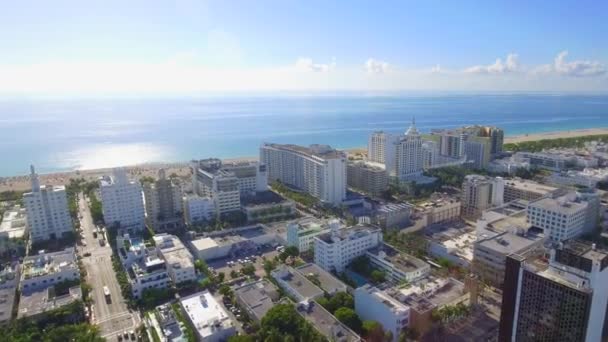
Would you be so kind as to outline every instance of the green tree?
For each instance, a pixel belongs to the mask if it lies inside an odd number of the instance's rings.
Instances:
[[[370,320],[366,320],[362,322],[362,334],[368,341],[373,342],[380,342],[384,341],[384,330],[381,324],[376,321]]]
[[[238,278],[239,275],[237,271],[235,270],[231,270],[230,275],[232,279]]]
[[[354,300],[352,295],[346,292],[339,292],[327,298],[320,298],[317,302],[321,305],[327,310],[333,314],[337,310],[340,308],[345,308],[354,309]]]
[[[257,339],[253,336],[247,335],[234,335],[236,336],[231,336],[228,340],[228,342],[255,342],[256,340]]]
[[[371,279],[373,283],[377,284],[381,283],[385,281],[385,274],[383,271],[377,270],[373,270],[371,273]]]
[[[296,311],[294,306],[290,304],[278,304],[271,308],[262,319],[259,334],[260,341],[275,341],[279,342],[288,341],[303,341],[318,342],[326,340],[320,334],[315,331],[313,327],[300,316]]]
[[[241,271],[244,275],[253,276],[255,273],[255,268],[252,263],[248,263],[248,264],[242,267]]]
[[[339,321],[343,323],[356,332],[360,332],[362,327],[362,323],[355,311],[349,308],[341,307],[335,311],[334,315]]]

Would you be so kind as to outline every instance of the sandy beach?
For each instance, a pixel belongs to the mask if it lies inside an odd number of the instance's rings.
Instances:
[[[506,136],[503,143],[515,143],[529,141],[533,141],[547,139],[567,138],[574,137],[605,134],[608,134],[608,128],[593,128],[589,129],[584,129],[564,131],[553,132],[537,133],[521,135],[510,136]]]
[[[552,139],[603,134],[608,134],[608,128],[594,128],[590,129],[585,129],[553,132],[537,133],[504,137],[505,143],[513,143],[546,139]],[[160,168],[166,168],[168,176],[174,173],[181,177],[187,178],[190,174],[190,170],[187,162],[181,163],[154,163],[127,167],[129,173],[132,178],[137,179],[146,176],[156,177],[157,173]],[[80,170],[70,171],[65,172],[40,175],[42,184],[59,185],[67,184],[71,178],[84,178],[88,180],[95,180],[102,176],[111,174],[111,169]],[[29,176],[23,174],[22,176],[6,177],[0,177],[0,191],[14,190],[19,191],[28,190],[30,186]],[[365,147],[345,149],[349,154],[357,158],[363,158],[368,151]],[[225,159],[224,162],[245,161],[255,161],[258,157],[234,157],[236,158]]]

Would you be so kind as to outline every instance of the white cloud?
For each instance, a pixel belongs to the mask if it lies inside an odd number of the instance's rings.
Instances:
[[[569,62],[568,63],[565,59],[568,54],[568,51],[561,51],[556,57],[554,63],[554,68],[556,72],[563,75],[572,76],[582,77],[587,76],[596,76],[601,75],[606,73],[606,68],[600,63],[596,61],[585,61],[581,60]]]
[[[365,64],[365,68],[368,73],[375,74],[380,74],[385,73],[389,71],[390,66],[387,62],[379,60],[373,58],[369,58],[366,62]]]
[[[336,65],[335,58],[328,64],[314,63],[312,59],[307,57],[301,57],[297,59],[295,65],[296,69],[304,71],[321,72],[326,72],[334,69]]]
[[[507,57],[504,63],[501,58],[497,59],[494,64],[486,65],[479,65],[470,67],[464,70],[465,73],[482,74],[502,74],[517,71],[519,67],[517,54],[512,53],[507,55]]]
[[[437,65],[436,65],[430,69],[431,73],[438,74],[443,72],[444,71],[438,63]]]

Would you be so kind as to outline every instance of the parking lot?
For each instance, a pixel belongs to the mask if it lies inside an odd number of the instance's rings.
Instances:
[[[256,270],[255,274],[259,277],[265,276],[265,272],[263,268],[264,258],[270,260],[279,254],[279,253],[276,249],[269,245],[265,245],[260,250],[252,249],[248,249],[237,252],[235,256],[232,257],[214,260],[207,263],[209,267],[213,268],[218,273],[224,273],[227,280],[231,280],[230,274],[233,270],[238,272],[247,264],[252,263]],[[249,262],[245,261],[249,258]]]

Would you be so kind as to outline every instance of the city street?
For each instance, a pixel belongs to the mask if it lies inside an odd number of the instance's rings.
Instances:
[[[130,312],[122,295],[111,261],[112,250],[107,242],[104,247],[100,245],[99,240],[104,237],[99,233],[98,238],[93,237],[93,233],[96,229],[86,200],[82,194],[79,194],[79,214],[81,217],[81,226],[83,230],[86,246],[78,246],[79,255],[83,257],[83,263],[87,271],[87,282],[92,286],[93,314],[93,318],[92,323],[99,326],[101,331],[101,335],[109,340],[125,331],[134,330],[139,323],[140,319],[137,314]],[[106,301],[103,289],[104,285],[109,288],[111,295],[111,302]],[[84,253],[89,253],[92,255],[84,257]]]

